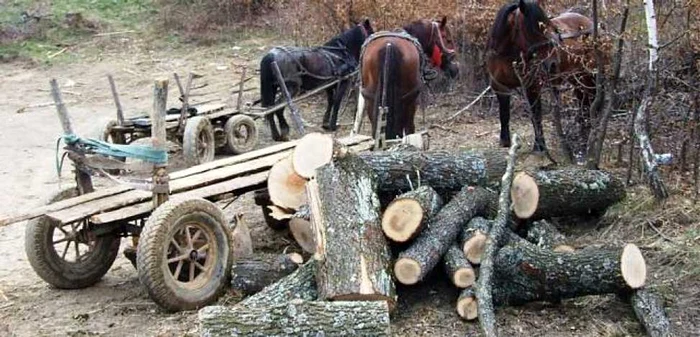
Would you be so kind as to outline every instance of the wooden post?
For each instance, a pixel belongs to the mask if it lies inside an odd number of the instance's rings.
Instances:
[[[246,66],[243,66],[241,75],[241,79],[239,83],[238,94],[236,105],[236,111],[239,112],[241,111],[243,92],[245,81],[246,76],[247,68]]]
[[[184,89],[184,93],[182,93],[182,106],[180,115],[178,121],[178,134],[184,134],[185,125],[185,121],[188,114],[189,106],[188,102],[189,100],[189,96],[193,78],[194,77],[193,73],[189,72],[186,86]],[[178,86],[181,88],[180,83]],[[164,107],[165,110],[165,104]],[[179,84],[179,79],[178,82]]]
[[[64,134],[74,134],[68,114],[68,112],[62,99],[59,87],[55,78],[50,80],[51,92],[60,119]],[[90,175],[86,171],[84,167],[74,161],[76,182],[81,195],[94,191],[94,189]]]
[[[294,104],[291,96],[286,86],[284,79],[278,66],[275,60],[272,65],[276,75],[278,83],[281,88],[291,112],[292,119],[293,119],[296,130],[300,135],[304,135],[304,129],[303,122],[301,119],[300,113],[298,109]]]
[[[124,116],[122,107],[119,98],[114,80],[111,74],[108,74],[108,79],[113,97],[116,106],[117,112],[117,122],[119,126],[125,125],[124,124]]]
[[[154,91],[154,105],[151,114],[152,130],[151,130],[153,146],[155,149],[166,150],[167,135],[166,128],[166,110],[168,86],[168,79],[155,80]],[[153,203],[154,209],[168,200],[169,194],[169,177],[167,171],[167,164],[155,164],[153,171]]]

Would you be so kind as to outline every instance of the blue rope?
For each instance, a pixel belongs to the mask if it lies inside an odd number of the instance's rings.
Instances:
[[[167,150],[159,150],[149,146],[134,145],[114,144],[94,139],[82,138],[74,134],[65,134],[62,138],[65,143],[69,145],[80,145],[97,154],[108,156],[119,157],[124,158],[129,157],[157,164],[167,164],[168,160]]]

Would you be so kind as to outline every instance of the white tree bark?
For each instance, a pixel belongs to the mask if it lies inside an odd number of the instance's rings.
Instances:
[[[649,70],[652,74],[655,70],[655,66],[658,59],[658,52],[659,48],[658,44],[657,35],[656,16],[655,13],[654,4],[652,0],[645,0],[644,2],[648,35],[649,55]]]

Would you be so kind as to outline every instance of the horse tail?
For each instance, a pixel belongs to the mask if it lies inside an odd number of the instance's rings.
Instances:
[[[275,53],[270,52],[263,57],[260,64],[260,79],[261,101],[261,107],[267,107],[275,105],[276,90],[277,90],[276,76],[271,64],[275,61]]]
[[[402,110],[402,105],[401,94],[399,88],[400,74],[400,70],[403,63],[403,59],[399,49],[387,42],[386,46],[379,51],[379,62],[383,65],[377,88],[378,92],[375,100],[377,107],[382,105],[387,108],[386,123],[386,139],[393,139],[400,135],[398,130],[396,130]],[[379,109],[375,109],[375,120],[379,126],[380,115],[379,117]]]

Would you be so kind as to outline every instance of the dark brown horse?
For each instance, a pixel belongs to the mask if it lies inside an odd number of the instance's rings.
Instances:
[[[423,87],[424,66],[421,62],[429,62],[452,78],[458,75],[458,65],[455,61],[455,48],[450,31],[447,26],[447,18],[443,17],[440,22],[422,19],[413,22],[403,27],[404,32],[381,32],[376,34],[365,44],[360,62],[362,84],[361,95],[367,102],[364,110],[371,122],[374,136],[376,125],[376,113],[380,104],[384,103],[388,109],[387,115],[386,138],[391,139],[415,132],[414,118],[417,106],[416,101]]]
[[[572,84],[581,105],[582,113],[587,112],[595,93],[595,79],[591,71],[594,67],[594,55],[591,48],[585,43],[585,38],[593,31],[593,22],[585,16],[575,13],[566,13],[550,19],[538,3],[522,0],[503,6],[498,12],[487,43],[487,65],[491,86],[496,93],[499,104],[501,131],[500,136],[500,144],[505,147],[510,146],[510,99],[509,92],[513,89],[520,88],[524,90],[529,104],[535,136],[533,152],[547,152],[543,133],[540,93],[545,84],[551,85],[558,100],[558,91],[556,87],[566,81]]]

